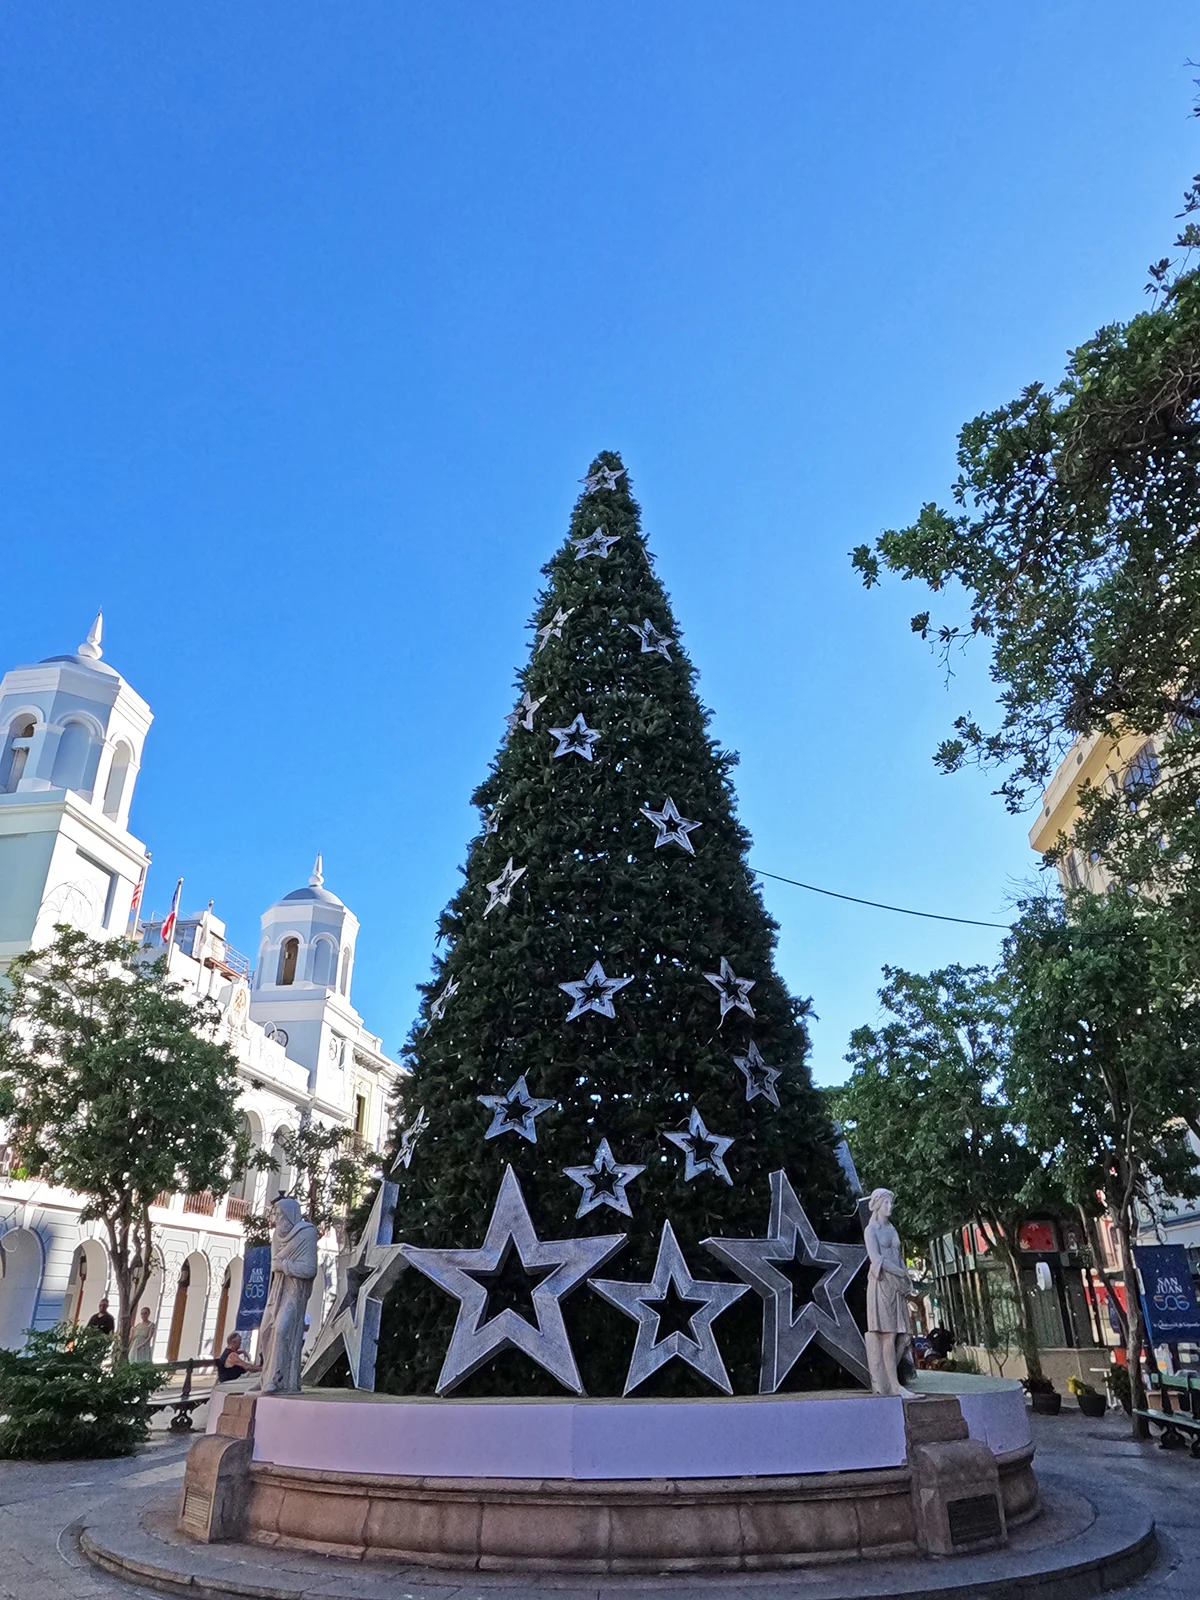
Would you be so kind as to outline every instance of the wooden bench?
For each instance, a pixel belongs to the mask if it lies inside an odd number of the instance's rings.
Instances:
[[[1160,1446],[1165,1449],[1177,1449],[1189,1445],[1193,1458],[1200,1458],[1200,1375],[1190,1371],[1175,1374],[1149,1373],[1150,1388],[1159,1392],[1161,1409],[1136,1410],[1134,1414],[1161,1428]],[[1173,1408],[1171,1399],[1172,1390],[1180,1395],[1179,1409]]]
[[[150,1402],[148,1409],[152,1415],[169,1410],[174,1413],[168,1425],[168,1431],[175,1433],[192,1431],[194,1425],[192,1415],[193,1411],[208,1401],[215,1385],[211,1385],[199,1393],[193,1393],[193,1375],[197,1369],[216,1368],[216,1360],[200,1360],[194,1359],[166,1364],[165,1369],[170,1372],[183,1371],[184,1375],[180,1393],[176,1396]]]

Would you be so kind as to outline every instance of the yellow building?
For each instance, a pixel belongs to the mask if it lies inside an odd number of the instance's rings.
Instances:
[[[1056,847],[1062,837],[1070,839],[1080,810],[1079,793],[1086,783],[1095,788],[1107,787],[1118,792],[1133,779],[1141,789],[1157,781],[1159,766],[1158,740],[1137,733],[1114,740],[1110,734],[1092,734],[1078,738],[1065,756],[1043,794],[1038,816],[1029,834],[1031,847],[1041,855]],[[1101,893],[1112,881],[1102,865],[1080,849],[1071,849],[1058,861],[1058,875],[1063,888],[1083,887]]]

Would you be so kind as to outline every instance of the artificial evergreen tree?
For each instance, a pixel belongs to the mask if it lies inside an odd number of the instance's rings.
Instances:
[[[625,1243],[589,1279],[649,1280],[668,1221],[695,1279],[737,1281],[701,1240],[763,1235],[771,1199],[769,1173],[783,1168],[822,1239],[855,1238],[853,1201],[834,1153],[834,1131],[806,1067],[808,1002],[790,997],[772,965],[776,930],[747,866],[748,835],[737,820],[730,774],[736,758],[713,742],[665,592],[655,574],[620,457],[604,451],[593,464],[536,607],[530,660],[517,677],[518,703],[489,775],[474,796],[484,823],[469,851],[463,884],[439,922],[440,953],[405,1055],[413,1075],[404,1092],[410,1122],[419,1107],[423,1125],[407,1166],[397,1165],[396,1236],[419,1250],[479,1248],[508,1165],[515,1171],[539,1240],[583,1240],[625,1233]],[[434,1391],[460,1305],[422,1271],[406,1270],[384,1306],[376,1384],[395,1393]],[[637,1328],[619,1308],[582,1282],[561,1307],[584,1389],[593,1396],[623,1393]],[[735,1390],[756,1391],[764,1302],[746,1291],[713,1328]],[[491,1358],[454,1390],[462,1395],[563,1394],[564,1386],[519,1349]],[[512,1250],[488,1282],[487,1318],[507,1304],[534,1322],[530,1293],[547,1272],[524,1269]],[[713,1383],[681,1359],[663,1362],[638,1394],[712,1394]],[[836,1380],[837,1369],[812,1346],[789,1377],[789,1388]],[[658,1308],[660,1343],[674,1326],[690,1338],[689,1309],[673,1287]],[[599,1187],[633,1212],[596,1200],[592,1175],[609,1165],[643,1169],[600,1178]],[[593,1165],[603,1139],[613,1160]],[[695,1115],[712,1138],[694,1141]]]

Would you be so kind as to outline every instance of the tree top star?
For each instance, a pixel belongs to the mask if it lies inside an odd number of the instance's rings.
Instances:
[[[602,465],[580,481],[584,488],[584,493],[591,494],[600,490],[613,491],[618,487],[618,480],[626,475],[626,468],[612,469]]]

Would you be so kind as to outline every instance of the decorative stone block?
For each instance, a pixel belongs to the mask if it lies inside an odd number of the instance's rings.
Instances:
[[[227,1396],[215,1433],[199,1438],[188,1453],[178,1524],[179,1531],[203,1543],[243,1538],[247,1527],[251,1464],[253,1459],[255,1397],[250,1395]]]

